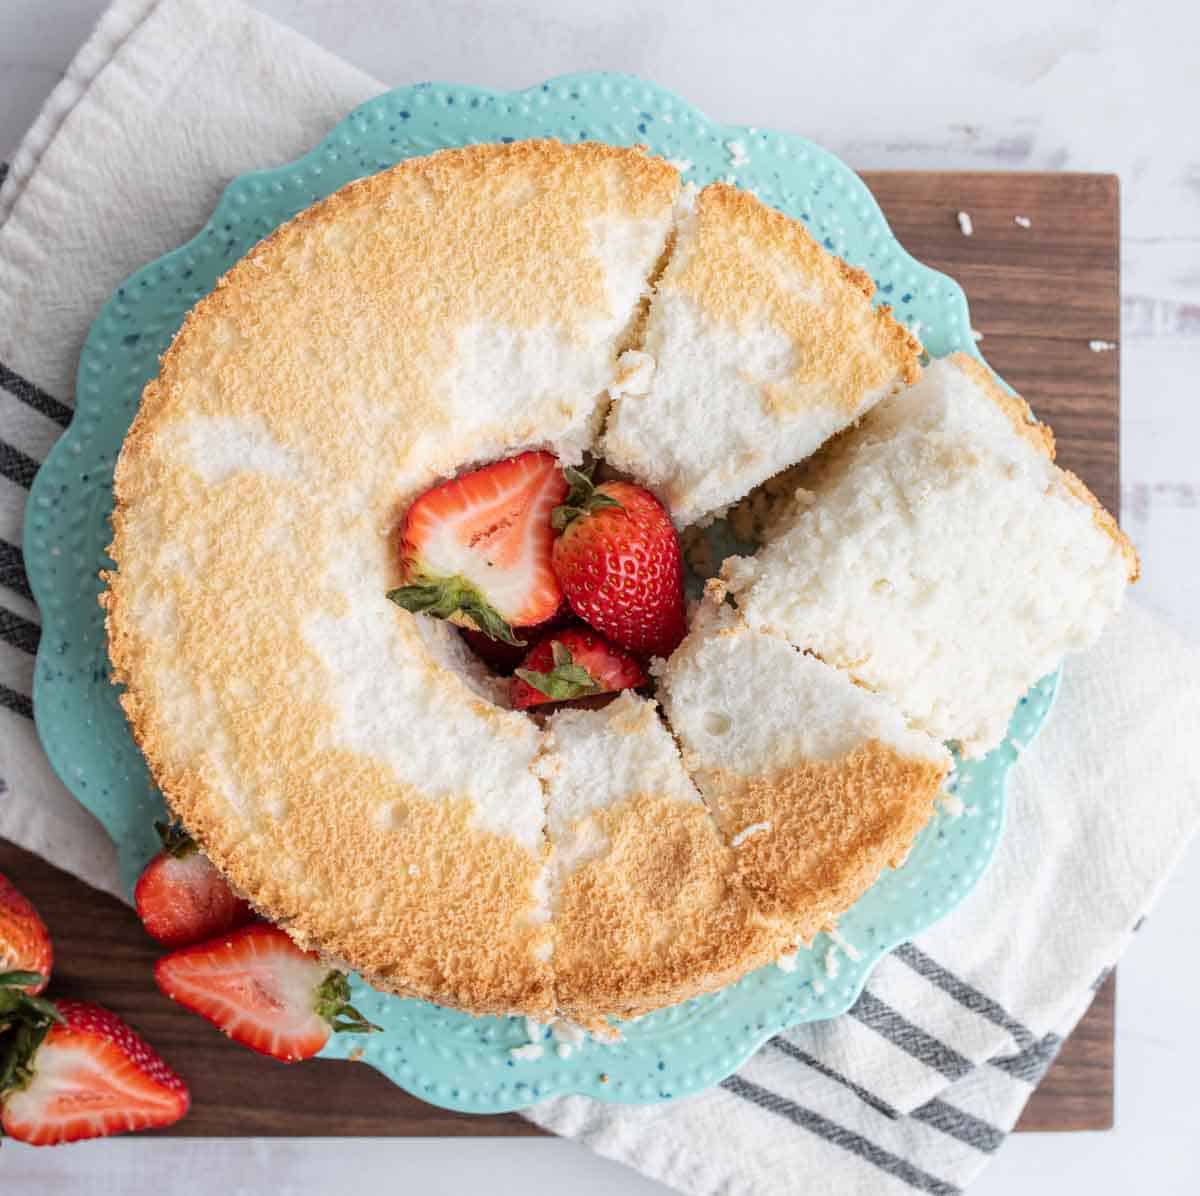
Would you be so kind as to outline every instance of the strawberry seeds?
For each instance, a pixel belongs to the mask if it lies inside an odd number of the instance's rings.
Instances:
[[[529,451],[469,472],[424,491],[408,508],[399,532],[401,584],[386,596],[412,613],[434,616],[456,624],[480,657],[498,674],[515,670],[510,692],[514,709],[593,697],[647,684],[645,662],[651,657],[668,657],[686,632],[682,556],[677,535],[665,508],[649,491],[628,481],[592,482],[590,472],[560,465],[548,451]],[[561,627],[564,608],[574,617]]]

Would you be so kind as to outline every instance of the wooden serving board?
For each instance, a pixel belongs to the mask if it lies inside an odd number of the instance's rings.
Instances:
[[[1114,512],[1118,501],[1118,354],[1089,350],[1089,340],[1116,341],[1119,335],[1118,182],[1112,175],[894,173],[865,175],[901,242],[919,259],[947,272],[964,285],[986,358],[1056,430],[1060,462],[1077,472]],[[407,1095],[372,1069],[327,1060],[289,1068],[239,1048],[156,992],[151,971],[160,950],[141,930],[131,910],[1,840],[0,868],[30,897],[48,922],[56,946],[55,994],[93,999],[116,1010],[149,1038],[187,1079],[193,1094],[192,1113],[170,1133],[192,1137],[256,1135],[326,1136],[534,1135],[540,1132],[515,1114],[483,1117],[451,1113]],[[1030,1102],[1018,1128],[1042,1130],[1092,1130],[1112,1127],[1114,980],[1111,976]],[[969,212],[975,233],[963,237],[955,215]],[[1018,214],[1032,220],[1028,230],[1013,222]]]

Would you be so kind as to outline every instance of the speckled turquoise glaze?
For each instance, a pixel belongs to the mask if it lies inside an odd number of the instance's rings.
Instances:
[[[79,366],[75,418],[39,473],[28,503],[24,554],[44,623],[33,692],[37,725],[52,764],[69,789],[99,818],[118,847],[124,881],[130,886],[156,845],[152,822],[164,812],[110,685],[97,573],[107,563],[113,465],[144,386],[187,311],[243,253],[284,221],[349,181],[448,145],[541,137],[641,144],[686,166],[685,178],[700,184],[727,177],[804,222],[827,248],[868,271],[902,320],[920,324],[921,339],[935,357],[960,349],[978,356],[962,291],[952,280],[915,262],[895,240],[867,189],[841,161],[806,140],[770,131],[718,125],[670,93],[634,78],[594,74],[566,77],[514,94],[432,83],[393,91],[355,109],[311,154],[287,166],[240,177],[230,184],[208,224],[192,241],[134,274],[108,301],[90,332]],[[1014,713],[1008,741],[985,759],[960,766],[953,783],[966,812],[956,819],[941,811],[921,835],[904,868],[884,875],[842,921],[841,932],[861,956],[843,959],[836,980],[825,975],[826,939],[800,954],[794,972],[768,967],[717,994],[648,1016],[628,1027],[619,1045],[587,1044],[562,1060],[550,1041],[541,1060],[514,1062],[508,1049],[528,1041],[523,1019],[477,1018],[422,1002],[376,993],[355,979],[354,1003],[385,1032],[367,1037],[337,1036],[323,1054],[340,1058],[356,1053],[405,1089],[435,1104],[478,1113],[517,1109],[556,1094],[580,1093],[616,1102],[655,1102],[694,1093],[729,1075],[771,1034],[802,1022],[832,1017],[853,1004],[880,955],[931,925],[969,892],[989,862],[1003,824],[1005,780],[1010,766],[1043,719],[1057,687],[1052,676],[1035,687]],[[740,142],[748,161],[734,169],[730,142]]]

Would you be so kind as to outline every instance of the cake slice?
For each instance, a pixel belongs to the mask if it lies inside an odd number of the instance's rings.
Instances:
[[[721,509],[780,470],[804,458],[882,398],[919,376],[917,341],[882,308],[872,308],[873,285],[868,276],[825,251],[800,223],[761,203],[754,195],[724,184],[706,186],[677,227],[672,256],[654,292],[640,355],[625,357],[625,372],[606,429],[603,454],[609,463],[656,490],[681,528]]]
[[[952,761],[942,744],[910,728],[888,702],[856,686],[843,674],[777,638],[748,628],[728,605],[717,607],[707,598],[690,634],[660,672],[660,697],[689,769],[737,859],[737,877],[755,896],[760,912],[784,925],[795,938],[808,943],[820,931],[832,929],[838,916],[858,899],[886,867],[899,866],[932,813],[935,799]]]
[[[553,962],[557,1005],[564,1016],[591,1027],[613,1014],[627,1018],[710,991],[777,957],[788,941],[760,918],[734,880],[734,860],[682,765],[677,747],[658,716],[654,703],[627,691],[602,709],[565,709],[551,716],[549,750],[539,763],[547,791],[547,832],[551,847],[545,882],[555,930]]]
[[[1056,667],[1065,653],[1089,647],[1118,607],[1139,566],[1129,541],[1078,478],[1053,464],[1053,438],[1020,398],[1003,390],[984,366],[961,353],[929,366],[918,386],[874,409],[861,424],[803,470],[796,499],[753,560],[731,558],[722,570],[748,623],[814,653],[896,704],[916,726],[941,739],[958,741],[966,755],[981,755],[1002,741],[1014,706],[1031,685]]]

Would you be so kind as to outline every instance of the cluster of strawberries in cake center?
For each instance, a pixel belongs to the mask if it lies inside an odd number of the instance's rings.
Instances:
[[[561,465],[549,451],[529,451],[460,475],[423,492],[407,510],[399,534],[401,584],[387,596],[409,611],[446,619],[458,625],[475,651],[498,673],[512,673],[511,700],[515,708],[587,698],[645,685],[649,658],[669,656],[685,635],[683,562],[678,538],[666,509],[650,491],[623,479],[593,483],[591,472]]]

